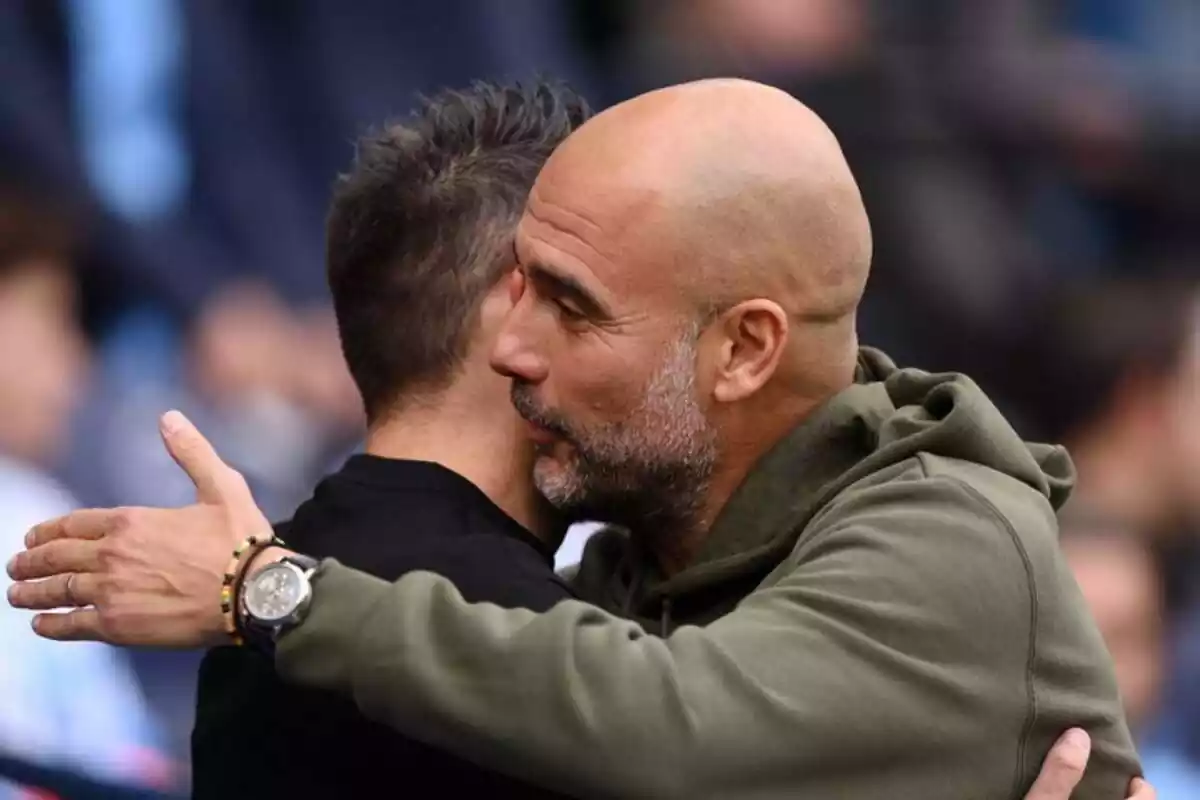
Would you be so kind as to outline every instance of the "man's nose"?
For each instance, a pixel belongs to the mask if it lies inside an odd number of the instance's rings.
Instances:
[[[528,310],[525,303],[518,303],[509,314],[501,327],[492,350],[490,361],[492,368],[501,375],[529,383],[539,383],[545,380],[548,371],[546,360],[536,342],[528,323]]]

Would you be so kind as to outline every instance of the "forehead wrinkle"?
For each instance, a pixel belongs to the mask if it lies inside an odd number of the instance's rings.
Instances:
[[[536,186],[531,193],[526,206],[526,213],[536,221],[576,240],[606,260],[610,260],[610,256],[567,225],[578,223],[583,229],[582,233],[599,238],[603,231],[601,225],[578,212],[538,197]]]
[[[545,205],[547,208],[555,210],[565,216],[571,217],[579,221],[596,232],[601,231],[601,225],[579,211],[570,209],[543,198],[539,189],[535,183],[529,194],[528,202],[532,204]]]
[[[611,315],[615,315],[617,304],[609,289],[587,262],[574,253],[545,240],[526,234],[526,238],[518,236],[515,242],[514,251],[519,266],[538,265],[542,270],[552,275],[564,268],[577,275],[572,279],[578,281],[580,272],[585,279],[580,282]],[[544,219],[539,218],[527,209],[526,218],[535,226],[545,226],[561,233],[586,246],[602,260],[608,260],[602,253],[569,230],[565,230]],[[546,247],[554,250],[556,254],[551,258],[543,252]]]
[[[541,217],[530,211],[527,216],[535,224],[556,231],[581,245],[606,264],[612,264],[611,258],[590,242],[571,230],[548,219]],[[564,248],[560,247],[549,241],[541,240],[541,245],[552,247],[591,273],[595,276],[595,271],[588,267],[586,261]],[[534,243],[535,248],[539,243]]]

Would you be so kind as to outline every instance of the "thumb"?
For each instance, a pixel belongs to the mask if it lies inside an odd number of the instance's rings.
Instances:
[[[203,504],[238,505],[248,502],[253,506],[253,500],[243,477],[223,461],[209,442],[190,421],[179,411],[171,410],[160,418],[160,431],[167,451],[193,482],[197,491],[197,501]]]
[[[1067,800],[1083,776],[1090,754],[1091,744],[1090,737],[1081,729],[1072,729],[1060,737],[1045,759],[1041,772],[1030,791],[1024,800]]]

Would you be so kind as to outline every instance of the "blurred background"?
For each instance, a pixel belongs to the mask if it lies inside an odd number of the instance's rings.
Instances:
[[[815,108],[837,131],[863,188],[876,232],[876,264],[863,321],[863,339],[907,364],[974,375],[1027,437],[1069,444],[1080,471],[1080,488],[1063,516],[1063,546],[1110,645],[1148,772],[1165,800],[1200,796],[1200,347],[1200,0],[153,0],[0,0],[0,552],[14,552],[29,525],[77,506],[189,503],[192,489],[161,449],[154,419],[169,407],[186,411],[245,475],[269,515],[285,518],[319,478],[359,445],[361,411],[341,359],[323,280],[323,218],[330,181],[349,162],[355,135],[411,108],[415,92],[540,72],[567,79],[599,108],[656,86],[708,75],[750,76],[780,86]],[[91,797],[186,792],[194,671],[200,655],[38,643],[26,616],[0,604],[0,769],[31,783],[42,768],[91,780]],[[0,780],[0,800],[49,796]],[[561,559],[576,553],[578,531]]]

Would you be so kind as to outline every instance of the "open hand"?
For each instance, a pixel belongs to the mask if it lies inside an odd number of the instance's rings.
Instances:
[[[26,550],[9,561],[8,573],[15,581],[7,596],[13,607],[39,610],[74,609],[65,613],[36,615],[34,630],[46,638],[62,640],[97,640],[115,644],[169,647],[196,647],[227,641],[219,600],[223,576],[235,547],[248,536],[268,533],[271,527],[256,505],[242,476],[222,462],[209,443],[181,413],[169,411],[159,423],[167,449],[196,485],[197,504],[179,509],[131,508],[82,510],[36,526],[26,537]]]

